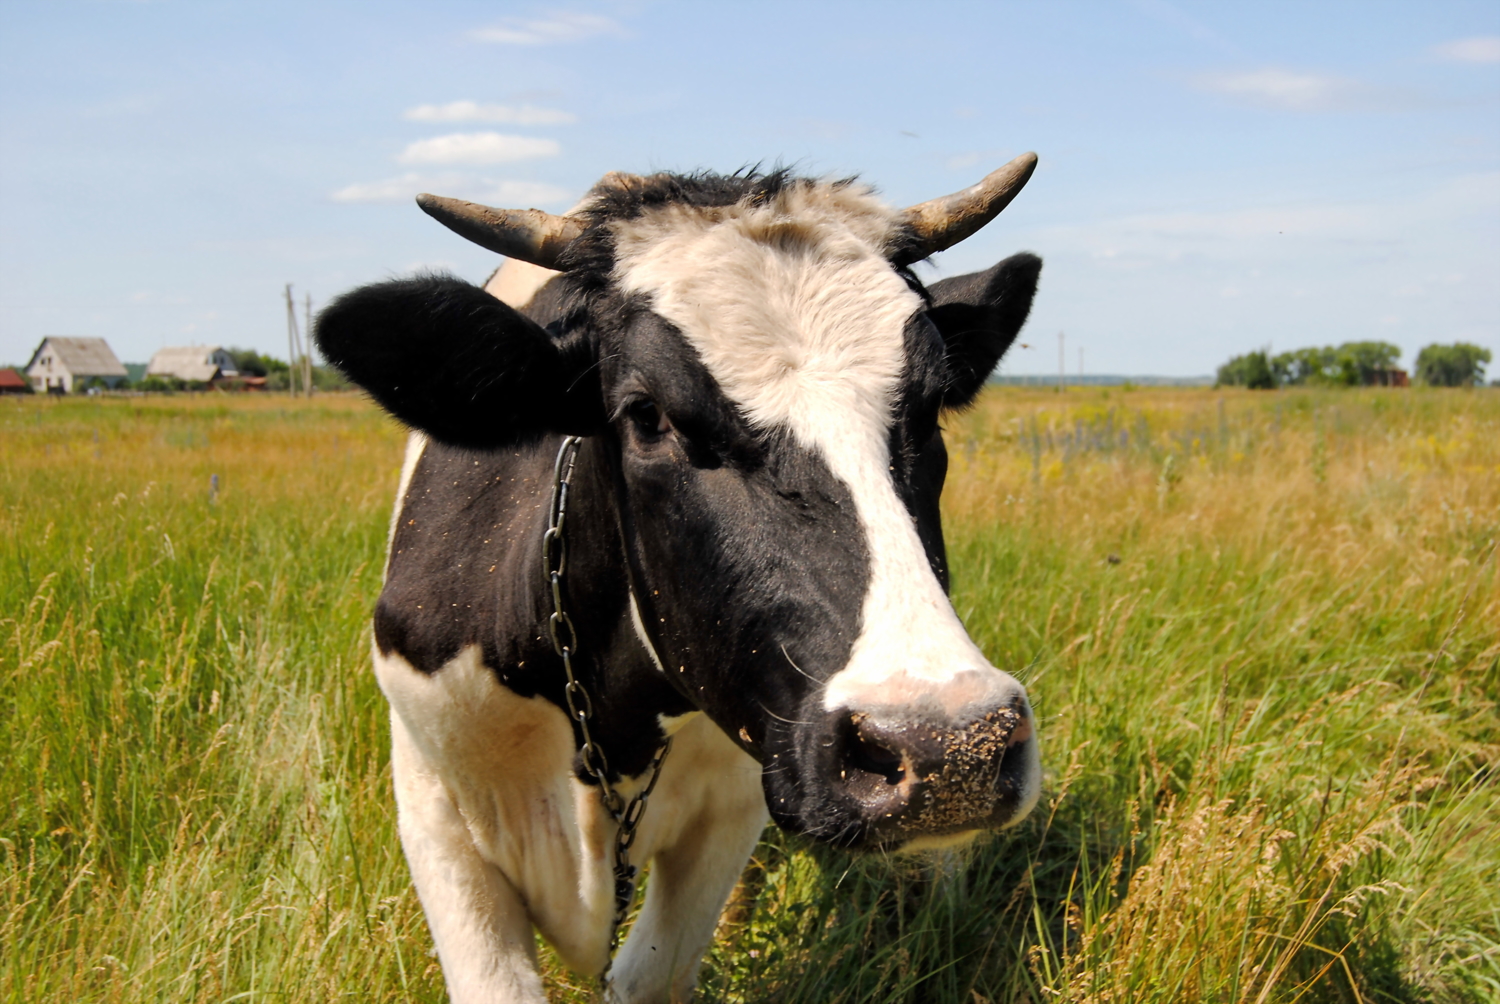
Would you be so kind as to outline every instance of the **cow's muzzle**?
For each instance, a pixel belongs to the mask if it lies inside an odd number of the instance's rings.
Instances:
[[[1022,819],[1037,799],[1039,784],[1039,756],[1032,715],[1023,696],[955,723],[890,707],[862,710],[842,709],[827,713],[816,740],[808,745],[814,763],[803,763],[803,785],[821,791],[803,802],[804,813],[811,808],[821,818],[803,818],[798,829],[841,845],[857,847],[901,847],[917,840],[1006,827]]]

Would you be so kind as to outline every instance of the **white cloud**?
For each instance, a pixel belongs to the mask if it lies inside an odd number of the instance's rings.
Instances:
[[[1500,36],[1479,36],[1454,41],[1434,47],[1433,51],[1442,58],[1454,61],[1476,63],[1500,63]]]
[[[491,132],[456,133],[410,143],[397,159],[400,164],[495,164],[556,155],[560,153],[560,145],[552,139],[508,135]]]
[[[623,36],[626,32],[617,22],[604,16],[580,13],[557,13],[545,17],[530,19],[510,18],[493,27],[478,29],[470,33],[476,40],[493,43],[532,46],[573,42],[605,34]]]
[[[577,116],[567,111],[524,105],[517,107],[502,105],[486,105],[466,100],[441,105],[425,104],[407,110],[402,116],[406,120],[425,122],[459,122],[472,121],[527,125],[568,124],[576,122]]]
[[[498,206],[515,207],[556,204],[568,201],[570,193],[566,190],[548,183],[487,178],[465,173],[449,172],[440,174],[411,173],[377,181],[351,184],[330,194],[333,201],[352,203],[387,203],[408,201],[421,192],[429,192]]]
[[[1291,71],[1278,68],[1268,68],[1251,72],[1212,74],[1198,77],[1196,83],[1204,89],[1243,99],[1259,105],[1298,111],[1320,110],[1347,104],[1361,95],[1363,88],[1355,81],[1327,75]]]

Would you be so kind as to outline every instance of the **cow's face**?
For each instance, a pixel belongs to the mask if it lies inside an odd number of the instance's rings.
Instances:
[[[889,258],[900,237],[900,216],[852,186],[802,184],[730,205],[692,207],[668,202],[607,223],[596,235],[609,260],[549,355],[530,331],[532,394],[588,395],[544,425],[601,436],[614,460],[618,510],[624,533],[636,630],[647,636],[672,684],[763,764],[768,807],[782,826],[847,846],[886,846],[938,841],[1018,821],[1038,797],[1039,771],[1033,720],[1023,687],[983,658],[950,606],[938,503],[946,468],[939,413],[968,402],[1026,318],[1041,262],[1028,254],[927,290]],[[487,365],[470,351],[464,368]]]
[[[1025,693],[1013,678],[991,667],[966,634],[945,595],[946,571],[937,504],[947,462],[938,422],[946,391],[971,396],[972,360],[948,359],[944,340],[915,281],[887,260],[894,215],[857,190],[820,187],[788,191],[766,204],[701,211],[671,206],[615,226],[614,292],[601,318],[602,384],[620,456],[626,531],[640,616],[681,689],[763,763],[769,808],[782,825],[841,842],[897,841],[1005,824],[1028,809],[1038,790],[1036,745]],[[1030,304],[1037,262],[1012,262],[1004,293]]]

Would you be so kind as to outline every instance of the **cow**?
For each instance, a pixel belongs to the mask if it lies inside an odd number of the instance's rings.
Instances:
[[[910,266],[974,233],[1003,209],[1032,175],[1037,157],[1027,153],[960,193],[900,210],[856,180],[805,179],[787,171],[605,176],[570,213],[497,209],[424,194],[420,206],[459,234],[508,258],[484,289],[441,273],[396,279],[345,292],[319,316],[315,339],[325,356],[411,430],[391,525],[386,579],[374,613],[374,671],[389,703],[399,835],[453,1002],[543,1002],[534,929],[577,971],[602,977],[607,1001],[687,1000],[722,908],[767,822],[840,848],[903,851],[951,846],[1020,821],[1039,797],[1036,726],[1024,687],[984,658],[953,610],[938,503],[947,464],[939,417],[970,404],[1028,316],[1042,262],[1022,252],[984,271],[923,285]],[[651,867],[647,896],[623,946],[610,957],[638,869]]]

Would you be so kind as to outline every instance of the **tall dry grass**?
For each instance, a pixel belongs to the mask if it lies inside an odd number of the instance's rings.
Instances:
[[[1003,391],[948,423],[952,466],[946,509],[957,607],[992,660],[1026,679],[1040,715],[1049,791],[1032,820],[959,856],[928,860],[852,859],[767,831],[704,969],[702,999],[753,1002],[1360,1001],[1500,999],[1500,842],[1494,840],[1500,684],[1500,395],[1478,392]],[[394,426],[356,398],[0,400],[0,860],[0,1000],[442,1000],[442,984],[394,836],[383,707],[367,668],[368,628],[402,437]],[[546,963],[557,1000],[587,1000],[580,982]]]
[[[380,697],[366,668],[368,610],[378,584],[391,487],[399,465],[401,432],[359,400],[174,398],[0,401],[0,734],[6,751],[0,817],[0,999],[86,1001],[370,998],[441,997],[440,981],[395,843]]]

